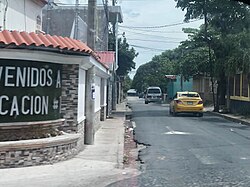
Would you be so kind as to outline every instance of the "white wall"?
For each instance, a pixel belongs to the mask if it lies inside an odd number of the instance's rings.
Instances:
[[[80,69],[79,72],[79,81],[78,98],[78,112],[77,119],[78,123],[79,123],[85,119],[85,100],[86,92],[85,94],[86,88],[86,71],[82,69]]]
[[[35,32],[37,29],[37,16],[43,17],[42,16],[42,10],[43,4],[41,3],[35,3],[40,1],[30,0],[8,0],[8,6],[6,14],[6,28],[4,28],[4,10],[6,6],[7,2],[6,0],[0,0],[0,25],[2,30],[6,29],[9,30],[25,31],[30,32]]]
[[[102,88],[101,93],[101,106],[106,106],[107,104],[107,79],[104,79],[104,77],[101,81],[101,90]]]
[[[101,108],[101,78],[97,76],[95,78],[95,112],[99,111]]]

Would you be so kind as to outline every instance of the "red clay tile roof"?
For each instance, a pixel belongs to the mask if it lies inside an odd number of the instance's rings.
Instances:
[[[47,4],[48,4],[48,0],[40,0],[42,3]]]
[[[82,42],[81,41],[65,37],[66,38],[59,36],[53,36],[41,34],[37,34],[33,32],[29,33],[25,32],[11,31],[5,30],[1,32],[0,33],[0,43],[2,43],[6,45],[14,44],[15,46],[19,46],[23,45],[28,46],[34,45],[38,47],[41,46],[49,47],[54,48],[65,49],[71,51],[77,51],[86,53],[90,54],[94,52],[87,46],[87,45]]]
[[[98,54],[96,55],[100,57],[100,62],[110,67],[115,61],[115,52],[113,51],[100,51],[96,52]]]
[[[29,33],[25,32],[11,31],[5,30],[1,32],[0,33],[0,44],[5,44],[3,45],[7,47],[10,45],[18,47],[25,46],[29,47],[30,46],[40,47],[51,48],[69,51],[70,52],[77,52],[87,54],[92,56],[106,68],[108,67],[100,61],[100,59],[95,52],[91,49],[84,43],[78,40],[73,39],[66,37],[57,36],[53,36],[46,34],[37,34],[33,32]]]

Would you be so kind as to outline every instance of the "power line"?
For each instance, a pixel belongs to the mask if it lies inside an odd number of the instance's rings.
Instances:
[[[173,38],[159,35],[148,34],[140,32],[129,31],[127,32],[133,33],[139,35],[151,36],[155,37],[159,37],[168,39],[172,39],[183,40],[183,38]]]
[[[172,33],[177,34],[182,34],[185,32],[179,31],[165,31],[155,30],[151,30],[137,29],[133,29],[133,30],[145,32],[149,32],[162,33],[167,33],[174,34]],[[131,29],[129,28],[123,28],[126,29]]]
[[[171,24],[162,25],[154,26],[121,26],[123,25],[119,26],[123,28],[140,29],[146,29],[159,28],[163,28],[175,26],[186,24],[193,22],[199,21],[201,20],[192,20],[194,21],[184,22],[177,23]]]
[[[140,39],[132,39],[134,38],[131,39],[127,38],[127,40],[131,40],[140,41],[145,41],[154,42],[167,43],[179,43],[181,42],[173,41],[168,41],[154,40]]]
[[[55,4],[57,5],[70,6],[68,5],[73,6],[76,4],[74,3],[65,3],[57,2]],[[85,3],[84,4],[80,3],[77,5],[89,5]]]
[[[161,49],[146,47],[137,45],[129,44],[130,46],[139,48],[152,50],[155,51],[166,51],[166,49]]]

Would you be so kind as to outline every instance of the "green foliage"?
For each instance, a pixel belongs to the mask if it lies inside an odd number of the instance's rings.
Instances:
[[[225,75],[231,75],[239,71],[250,73],[250,10],[248,6],[244,4],[235,1],[229,0],[175,0],[177,3],[177,7],[186,12],[184,21],[189,21],[193,19],[206,19],[206,24],[201,25],[199,29],[186,28],[182,30],[188,34],[188,39],[184,41],[175,49],[171,50],[167,50],[160,55],[156,56],[149,62],[139,67],[132,83],[132,86],[142,92],[147,86],[160,86],[164,91],[167,84],[166,79],[162,78],[167,74],[182,74],[186,78],[198,74],[204,74],[214,77],[218,80],[219,87],[222,86],[221,93],[226,93],[222,90],[225,83]]]
[[[118,39],[118,68],[116,72],[118,76],[125,76],[133,69],[135,69],[135,64],[134,60],[138,55],[138,54],[133,47],[131,49],[125,37]],[[109,37],[109,50],[114,51],[115,51],[115,38],[112,32],[110,30]]]
[[[124,80],[123,91],[125,94],[130,88],[131,90],[132,80],[128,75],[127,75],[126,75]]]
[[[188,50],[188,55],[183,55],[184,58],[181,64],[190,62],[189,66],[193,67],[191,74],[196,71],[199,72],[204,70],[208,70],[207,73],[214,75],[218,78],[223,74],[231,74],[235,72],[238,67],[245,70],[249,67],[248,63],[249,53],[249,47],[248,42],[245,42],[241,45],[243,41],[250,41],[245,34],[249,33],[250,17],[249,7],[239,2],[228,0],[222,0],[218,1],[214,0],[174,0],[177,2],[177,6],[183,10],[186,10],[185,19],[187,22],[191,19],[204,18],[206,15],[208,19],[207,21],[208,25],[206,28],[203,24],[199,30],[189,29],[184,29],[184,32],[189,33],[189,40],[183,42],[184,48]],[[206,53],[208,46],[209,42],[213,55],[209,69],[205,56],[203,60],[204,64],[198,61],[203,58],[196,52],[198,51],[202,52],[201,47],[206,57]],[[184,66],[180,69],[186,70],[187,66]],[[182,71],[182,73],[186,73]]]
[[[132,83],[132,87],[136,89],[140,92],[143,92],[147,87],[152,86],[159,86],[164,91],[162,92],[166,92],[167,82],[168,81],[164,78],[166,74],[172,74],[174,71],[174,67],[173,63],[175,62],[169,60],[169,58],[165,55],[169,55],[168,52],[164,53],[164,54],[153,57],[152,61],[140,66],[137,71],[134,78]]]
[[[138,54],[135,50],[134,48],[130,48],[129,44],[128,44],[126,39],[124,36],[123,40],[121,39],[118,40],[118,47],[119,45],[118,52],[118,64],[117,75],[121,76],[125,76],[126,75],[133,69],[135,69],[135,62],[133,61],[134,59]]]
[[[228,40],[230,43],[230,55],[228,56],[226,69],[229,75],[230,74],[231,75],[236,73],[240,71],[247,73],[249,73],[250,71],[250,33],[245,31],[242,32],[236,35],[229,35],[228,37],[229,39]]]
[[[185,19],[187,22],[191,19],[204,18],[204,24],[201,28],[200,33],[192,34],[195,36],[191,42],[197,42],[200,48],[203,40],[199,40],[203,34],[204,42],[203,47],[209,49],[208,52],[210,71],[210,76],[216,78],[218,84],[216,110],[218,110],[220,104],[225,104],[226,84],[226,76],[234,73],[238,71],[249,70],[249,47],[246,42],[245,45],[239,45],[239,41],[243,42],[243,38],[247,39],[242,32],[246,31],[249,34],[250,16],[249,7],[239,2],[228,0],[174,0],[177,2],[177,6],[183,10],[186,10]],[[199,61],[192,60],[196,57],[190,54],[193,53],[199,48],[193,48],[192,52],[186,57],[188,62],[192,63],[191,67],[196,67],[199,71],[207,65],[196,63]],[[189,67],[183,66],[182,70]],[[213,51],[213,57],[211,56]]]

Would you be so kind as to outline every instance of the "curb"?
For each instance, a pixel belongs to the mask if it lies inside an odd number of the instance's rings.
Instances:
[[[132,118],[132,112],[131,105],[128,103],[126,103],[125,108],[126,106],[125,119],[126,120],[131,120]]]
[[[250,127],[250,121],[245,120],[241,119],[238,118],[227,114],[223,114],[215,112],[209,111],[205,112],[216,116],[223,117],[223,118],[231,121],[236,123],[240,123],[245,125],[249,125]]]

